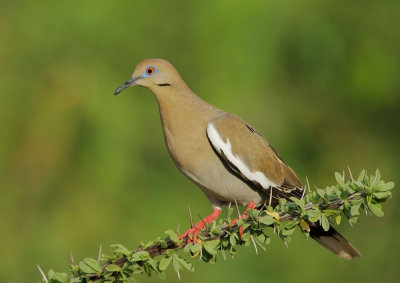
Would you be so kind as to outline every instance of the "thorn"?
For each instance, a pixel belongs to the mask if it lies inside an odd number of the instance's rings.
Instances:
[[[285,245],[288,250],[289,248],[289,247],[285,239],[282,239],[284,244]]]
[[[306,189],[303,189],[303,193],[302,194],[301,199],[303,199],[305,195]]]
[[[220,250],[222,255],[222,256],[225,262],[226,262],[226,256],[225,252],[222,248],[222,246]]]
[[[269,202],[269,206],[271,206],[272,202],[273,190],[272,186],[270,186],[270,195]]]
[[[180,227],[180,223],[178,221],[177,227],[177,231],[176,229],[178,236],[180,233],[179,234]]]
[[[193,228],[193,222],[192,215],[189,204],[188,206],[187,206],[190,219],[190,227]]]
[[[200,252],[199,261],[201,261],[203,257],[203,251],[202,253],[203,248],[201,246],[200,248]]]
[[[75,265],[75,264],[72,251],[70,253],[70,260],[73,265]]]
[[[229,211],[231,207],[231,204],[233,203],[229,202],[227,211],[226,212],[226,216],[224,220],[224,223],[227,223],[228,227],[230,225],[225,221],[228,221]]]
[[[368,216],[368,210],[366,208],[367,208],[367,204],[366,206],[364,199],[363,201],[363,204],[365,208],[365,212],[366,216]]]
[[[38,268],[42,276],[42,282],[48,283],[48,280],[45,274],[42,269],[41,269],[39,265],[37,265]]]
[[[372,183],[372,187],[373,186],[377,185],[375,183],[377,179],[378,173],[377,175],[377,171],[375,171],[375,175],[374,179]]]
[[[342,174],[343,172],[343,177],[342,178],[344,183],[345,181],[345,171],[343,169]]]
[[[181,280],[181,278],[179,270],[177,272],[178,279]]]
[[[348,165],[348,170],[351,180],[354,181],[354,179],[352,175],[352,173],[349,166]]]
[[[234,199],[238,214],[238,218],[242,217],[241,216],[241,215],[238,204],[236,200],[237,199]]]
[[[250,234],[250,237],[253,243],[255,250],[256,255],[258,255],[258,251],[257,246],[254,239],[253,235]]]
[[[350,220],[348,221],[351,227],[353,227],[353,225]]]
[[[309,192],[311,192],[309,180],[307,176],[306,177],[307,187]]]
[[[100,244],[98,257],[97,261],[99,264],[101,260],[102,250],[102,245]]]

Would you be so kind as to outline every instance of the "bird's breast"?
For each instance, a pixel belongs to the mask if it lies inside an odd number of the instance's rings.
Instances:
[[[205,126],[203,131],[193,128],[191,131],[183,133],[179,131],[175,132],[168,127],[164,127],[164,133],[167,147],[172,159],[180,171],[188,178],[201,188],[208,197],[220,204],[238,201],[237,202],[242,205],[245,205],[251,201],[257,203],[263,202],[263,196],[251,188],[239,178],[230,172],[223,164],[213,150],[206,135]]]

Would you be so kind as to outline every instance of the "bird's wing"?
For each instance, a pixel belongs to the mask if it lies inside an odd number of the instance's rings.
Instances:
[[[269,144],[266,139],[262,136],[244,121],[238,117],[228,113],[221,113],[208,124],[207,129],[207,136],[214,150],[224,164],[246,182],[258,189],[265,190],[276,188],[273,192],[273,196],[276,200],[282,197],[287,199],[291,196],[301,198],[303,191],[301,183],[292,169],[282,160],[274,149]]]

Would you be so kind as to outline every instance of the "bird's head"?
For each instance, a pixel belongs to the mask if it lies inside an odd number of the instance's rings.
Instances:
[[[131,78],[115,90],[114,95],[116,95],[123,91],[126,88],[136,85],[142,86],[148,88],[155,93],[160,89],[171,88],[175,88],[182,85],[185,85],[179,74],[176,70],[168,61],[160,59],[148,59],[141,62],[137,65]]]

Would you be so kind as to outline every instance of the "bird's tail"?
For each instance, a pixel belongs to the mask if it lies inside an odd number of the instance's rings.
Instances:
[[[327,232],[321,226],[316,223],[310,223],[310,236],[320,244],[341,258],[348,260],[357,257],[361,256],[360,252],[349,242],[331,226]]]

